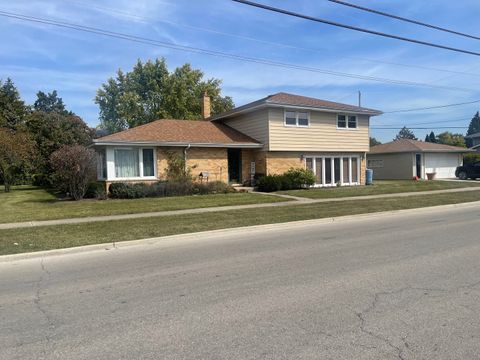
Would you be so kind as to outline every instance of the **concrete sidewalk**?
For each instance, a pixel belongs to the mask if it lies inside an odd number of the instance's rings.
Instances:
[[[479,191],[480,188],[473,187],[466,188],[439,190],[400,193],[372,195],[335,198],[311,199],[279,194],[267,194],[272,196],[285,198],[293,201],[289,201],[273,203],[269,203],[242,205],[225,206],[205,208],[201,208],[178,210],[155,212],[103,216],[91,217],[73,218],[50,220],[9,223],[0,224],[0,230],[56,225],[71,224],[76,224],[92,222],[97,222],[117,220],[181,215],[236,210],[274,207],[293,206],[312,204],[375,199],[388,198],[418,196],[435,194]]]

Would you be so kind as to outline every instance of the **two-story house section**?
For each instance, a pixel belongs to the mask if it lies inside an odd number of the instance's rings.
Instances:
[[[254,167],[257,174],[281,174],[290,168],[307,167],[315,173],[317,186],[356,185],[365,184],[366,154],[369,150],[369,120],[371,116],[381,115],[381,111],[285,93],[277,93],[211,118],[211,122],[219,122],[239,131],[255,139],[264,145],[261,149],[240,151],[243,178],[247,177]]]
[[[186,166],[190,168],[193,176],[205,181],[221,181],[246,185],[257,175],[282,173],[292,168],[309,168],[315,173],[318,186],[353,185],[364,184],[366,155],[369,149],[369,120],[371,116],[380,115],[380,111],[284,93],[278,93],[215,116],[210,116],[210,98],[205,94],[202,103],[203,120],[162,119],[94,140],[98,156],[98,177],[108,185],[113,182],[154,182],[166,178],[166,173],[168,153],[173,151],[184,157]]]

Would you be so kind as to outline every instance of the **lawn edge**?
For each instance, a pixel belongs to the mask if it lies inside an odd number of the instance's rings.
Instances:
[[[345,221],[360,220],[366,217],[373,216],[377,217],[416,212],[424,213],[434,210],[441,210],[451,208],[466,208],[480,206],[480,201],[468,202],[407,209],[393,210],[378,212],[371,212],[359,214],[325,218],[293,221],[289,222],[264,224],[258,225],[209,230],[199,232],[170,235],[158,237],[116,242],[111,242],[50,250],[3,255],[0,255],[0,263],[5,263],[22,260],[43,258],[49,256],[71,255],[96,251],[101,250],[105,251],[144,245],[154,245],[159,242],[177,240],[182,238],[191,240],[200,241],[209,239],[207,235],[213,235],[221,233],[228,233],[237,231],[250,232],[261,230],[289,228],[293,226],[314,225]]]

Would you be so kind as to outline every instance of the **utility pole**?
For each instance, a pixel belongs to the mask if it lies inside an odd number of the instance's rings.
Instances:
[[[358,91],[358,107],[361,107],[361,91]]]

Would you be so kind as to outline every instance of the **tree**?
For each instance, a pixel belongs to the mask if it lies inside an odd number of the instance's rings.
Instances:
[[[63,102],[62,98],[58,97],[56,89],[52,92],[47,94],[41,91],[37,92],[37,98],[33,106],[35,111],[41,111],[47,113],[55,112],[66,115],[68,114],[72,115],[72,113],[66,110],[65,104]]]
[[[411,130],[404,126],[399,132],[393,140],[407,139],[418,140],[415,136],[413,132]]]
[[[467,131],[467,136],[470,135],[480,132],[480,115],[478,110],[472,119],[469,125],[469,127]],[[470,147],[473,145],[471,139],[466,139],[466,144],[469,148]]]
[[[27,172],[34,154],[34,144],[28,133],[18,131],[14,132],[6,128],[0,128],[0,178],[3,182],[5,192],[9,192],[12,185],[18,176]]]
[[[424,142],[430,142],[430,139],[429,134],[426,134]]]
[[[0,81],[0,127],[4,127],[9,129],[14,130],[21,126],[24,117],[27,112],[27,108],[22,100],[21,101],[20,95],[12,80],[9,78],[4,82]]]
[[[95,151],[80,145],[64,146],[53,153],[50,158],[50,162],[54,172],[55,185],[58,189],[66,192],[69,196],[75,200],[81,200],[85,195],[89,184],[95,180],[96,176],[96,158]]]
[[[379,145],[382,143],[375,138],[374,137],[370,137],[369,141],[370,143],[371,148],[373,146]]]
[[[202,96],[206,91],[211,98],[212,114],[230,110],[234,105],[231,97],[221,97],[221,81],[217,79],[204,79],[204,73],[198,69],[194,69],[188,64],[178,67],[170,74],[164,58],[142,63],[139,59],[130,72],[125,73],[119,69],[115,78],[110,78],[97,91],[95,102],[100,106],[100,113],[101,127],[111,132],[115,132],[153,121],[161,118],[194,119],[200,119]]]
[[[438,138],[438,143],[448,145],[462,147],[466,147],[465,139],[463,135],[461,134],[454,134],[450,132],[446,131],[438,135],[437,140]]]
[[[51,154],[65,145],[87,145],[91,144],[93,138],[94,132],[81,118],[75,115],[68,115],[57,112],[53,112],[49,113],[41,111],[34,111],[25,117],[25,125],[35,141],[39,158],[36,165],[37,178],[35,180],[36,184],[47,185],[51,185],[50,177],[52,170],[49,161]]]
[[[429,135],[429,142],[433,143],[437,143],[437,139],[434,132],[432,130]]]

